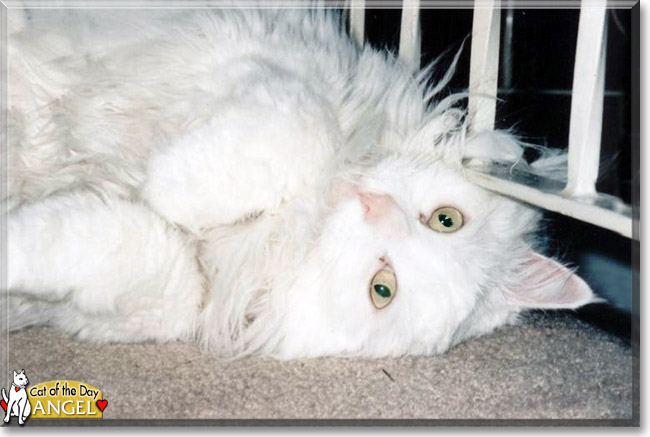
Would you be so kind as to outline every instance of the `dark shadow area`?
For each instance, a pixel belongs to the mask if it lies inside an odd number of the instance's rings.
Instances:
[[[639,330],[639,318],[633,318],[629,312],[618,309],[608,304],[599,303],[585,306],[575,312],[563,311],[570,314],[574,314],[577,318],[587,323],[617,337],[627,345],[631,345],[633,328]]]

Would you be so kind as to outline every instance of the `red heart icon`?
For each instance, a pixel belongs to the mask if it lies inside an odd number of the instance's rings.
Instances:
[[[7,405],[5,401],[4,400],[0,400],[0,406],[2,406],[2,407],[6,413],[7,410]]]
[[[97,400],[96,403],[99,409],[103,412],[106,407],[108,403],[108,401],[106,400]]]

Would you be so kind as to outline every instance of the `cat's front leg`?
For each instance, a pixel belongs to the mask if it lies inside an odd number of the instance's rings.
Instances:
[[[16,403],[17,407],[17,413],[18,421],[19,425],[23,425],[25,419],[24,415],[26,399],[25,397],[23,400],[19,401]]]
[[[142,190],[142,197],[158,212],[168,220],[196,233],[206,228],[232,223],[277,207],[309,190],[318,189],[318,183],[329,178],[336,166],[336,153],[341,142],[340,129],[330,107],[299,79],[276,72],[275,75],[243,79],[234,94],[217,106],[213,117],[174,140],[165,148],[152,156],[148,166],[147,180]]]
[[[13,330],[31,324],[48,323],[85,339],[112,341],[173,340],[193,337],[203,294],[203,279],[196,257],[196,248],[183,232],[172,227],[143,205],[119,199],[101,199],[89,193],[72,193],[53,197],[21,208],[8,216],[8,327]]]
[[[30,416],[32,407],[31,408],[31,404],[28,398],[26,396],[22,412],[23,418],[23,420],[25,420]]]

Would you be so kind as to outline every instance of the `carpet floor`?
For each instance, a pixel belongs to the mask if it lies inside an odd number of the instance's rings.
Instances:
[[[9,371],[25,369],[31,385],[57,379],[82,381],[101,389],[109,403],[103,419],[481,419],[606,419],[603,423],[630,425],[638,423],[638,392],[635,397],[634,353],[627,342],[563,313],[548,312],[529,315],[521,325],[506,327],[492,334],[466,342],[439,356],[368,360],[333,358],[287,361],[256,357],[226,362],[200,352],[196,345],[184,343],[156,344],[119,344],[101,345],[79,342],[45,327],[26,329],[9,335]]]

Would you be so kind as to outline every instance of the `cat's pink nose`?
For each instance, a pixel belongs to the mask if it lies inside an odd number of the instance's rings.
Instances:
[[[411,231],[407,215],[390,194],[382,194],[370,192],[359,192],[359,199],[364,209],[364,220],[371,225],[378,231],[388,237],[395,238],[402,238],[408,236]]]

